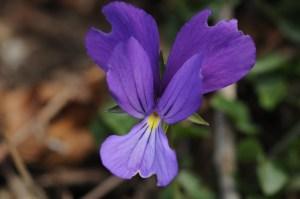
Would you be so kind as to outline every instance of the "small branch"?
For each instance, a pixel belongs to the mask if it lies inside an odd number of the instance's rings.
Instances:
[[[103,179],[103,174],[102,176],[98,169],[84,169],[79,170],[69,169],[65,168],[67,169],[63,169],[57,170],[46,174],[40,175],[42,176],[37,177],[37,182],[42,185],[41,186],[45,187],[62,186],[67,186],[84,184],[91,183],[97,184],[98,183]]]
[[[234,175],[236,171],[235,145],[233,129],[231,127],[228,120],[224,114],[220,112],[215,112],[214,116],[215,124],[215,164],[218,175],[218,181],[220,189],[221,195],[220,193],[222,199],[239,199],[240,197],[236,189]],[[233,5],[228,2],[224,2],[222,9],[220,10],[219,19],[230,19],[233,15]],[[230,99],[236,99],[236,85],[234,84],[221,90],[220,92],[225,98]]]
[[[124,181],[116,177],[112,176],[111,176],[102,183],[100,184],[99,185],[84,196],[83,199],[99,199],[106,195],[108,193],[113,189],[118,186]]]
[[[13,160],[15,164],[16,168],[22,177],[25,183],[28,184],[28,185],[33,183],[33,180],[22,159],[19,153],[16,148],[16,147],[10,140],[6,133],[4,133],[5,140],[7,144],[9,153],[10,153]]]
[[[226,117],[223,113],[219,112],[215,112],[214,116],[215,124],[215,164],[218,175],[218,181],[220,189],[222,199],[236,199],[240,198],[236,190],[235,185],[234,175],[236,168],[235,155],[235,151],[234,136]]]
[[[18,170],[19,174],[21,175],[22,179],[28,190],[28,192],[32,193],[37,198],[42,199],[46,199],[47,197],[43,190],[35,184],[33,179],[23,161],[16,147],[10,140],[8,136],[4,132],[4,137],[7,144],[9,153],[10,153],[17,170]]]
[[[14,170],[12,168],[5,164],[2,164],[1,166],[1,170],[5,179],[7,183],[7,187],[9,191],[10,195],[11,196],[6,198],[23,198],[38,199],[38,198],[34,196],[32,192],[29,191],[28,187],[24,182],[19,176],[15,174]]]

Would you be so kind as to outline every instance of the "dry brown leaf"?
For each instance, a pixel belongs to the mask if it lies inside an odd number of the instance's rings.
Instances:
[[[50,126],[47,139],[47,143],[49,147],[54,153],[50,153],[49,155],[45,157],[44,162],[47,165],[60,164],[65,163],[69,164],[78,162],[83,160],[87,155],[92,153],[95,149],[95,143],[91,134],[87,129],[81,128],[76,127],[71,120],[65,119],[55,123]]]
[[[18,149],[25,162],[30,163],[40,162],[44,161],[48,164],[63,163],[74,163],[82,160],[95,150],[95,145],[91,134],[88,130],[88,125],[91,119],[95,114],[103,96],[103,89],[102,84],[104,75],[100,72],[98,68],[94,67],[88,70],[83,71],[81,75],[71,74],[61,74],[55,79],[45,81],[33,87],[27,87],[12,89],[7,89],[3,91],[0,107],[0,113],[2,121],[3,132],[7,133],[10,138],[14,141],[20,129],[27,128],[29,132],[18,145]],[[51,109],[52,105],[55,107],[54,113]],[[46,113],[40,114],[47,109]]]
[[[12,134],[32,117],[37,110],[38,107],[36,105],[32,99],[33,91],[33,89],[25,87],[24,88],[20,88],[11,90],[7,90],[5,93],[4,91],[2,97],[1,95],[2,101],[1,99],[0,109],[3,121],[2,121],[5,128],[5,132],[9,134],[12,133]]]

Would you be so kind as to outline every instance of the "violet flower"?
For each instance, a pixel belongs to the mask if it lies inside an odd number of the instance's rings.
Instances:
[[[255,62],[255,46],[251,38],[237,29],[237,20],[221,21],[214,26],[208,26],[207,19],[211,12],[207,10],[202,11],[185,24],[178,34],[169,56],[166,66],[166,70],[161,81],[159,71],[159,61],[160,57],[159,36],[157,25],[154,19],[144,11],[133,6],[122,2],[113,2],[103,7],[103,12],[112,26],[112,32],[106,33],[92,27],[86,37],[86,47],[89,55],[107,74],[107,82],[110,91],[120,107],[130,115],[142,121],[134,126],[128,134],[123,136],[110,136],[101,144],[100,155],[103,165],[115,175],[124,179],[129,179],[138,174],[144,178],[157,175],[157,186],[167,186],[178,173],[178,165],[175,152],[170,147],[165,133],[162,127],[162,123],[173,124],[183,120],[195,113],[201,104],[201,98],[203,94],[217,90],[236,82],[248,73]]]

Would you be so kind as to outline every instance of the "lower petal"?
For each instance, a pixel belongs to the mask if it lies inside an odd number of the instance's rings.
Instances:
[[[103,164],[110,172],[119,177],[125,179],[129,179],[139,173],[141,177],[146,178],[156,174],[157,177],[157,186],[167,186],[174,178],[177,175],[178,169],[177,161],[175,152],[169,146],[167,138],[160,124],[159,124],[153,128],[149,122],[148,118],[147,118],[135,126],[127,135],[121,136],[111,136],[107,138],[101,146],[100,151],[100,156]]]
[[[157,185],[160,186],[165,186],[169,184],[174,178],[177,175],[178,171],[178,167],[176,155],[174,151],[169,146],[168,142],[167,137],[161,126],[160,126],[157,133],[156,142],[156,158],[152,168],[155,172],[157,177]]]

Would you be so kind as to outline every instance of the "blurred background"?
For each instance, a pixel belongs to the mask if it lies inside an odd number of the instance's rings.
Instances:
[[[0,188],[0,199],[50,198],[67,199],[78,198],[145,199],[149,198],[170,199],[236,199],[240,198],[253,199],[300,199],[300,52],[300,0],[226,0],[142,0],[128,1],[150,12],[159,24],[162,48],[165,58],[178,30],[189,18],[202,9],[208,7],[214,10],[209,23],[214,24],[222,18],[237,18],[239,22],[239,29],[253,37],[257,47],[257,62],[250,74],[236,85],[220,92],[206,95],[199,113],[211,126],[204,126],[185,121],[170,128],[168,134],[170,143],[176,151],[180,166],[180,173],[173,183],[165,188],[156,188],[154,176],[146,181],[138,177],[128,181],[123,181],[114,177],[101,165],[98,154],[99,144],[113,132],[120,134],[126,133],[136,121],[124,114],[114,114],[106,110],[115,104],[108,94],[104,75],[85,53],[84,36],[90,25],[109,31],[110,27],[101,13],[99,8],[110,1],[94,0],[0,0]]]

